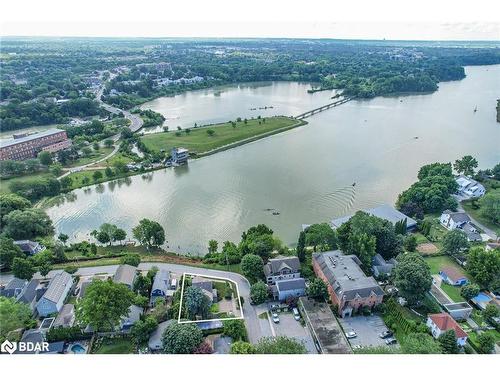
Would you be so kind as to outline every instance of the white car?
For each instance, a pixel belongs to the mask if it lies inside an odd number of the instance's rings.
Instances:
[[[297,308],[293,308],[292,313],[293,311],[294,318],[296,321],[300,321],[301,317],[299,312]]]
[[[349,339],[351,339],[357,337],[357,336],[356,332],[352,331],[350,331],[346,333],[346,337]]]
[[[277,323],[281,322],[280,321],[279,317],[277,313],[273,312],[272,314],[272,318],[273,322],[277,324]]]

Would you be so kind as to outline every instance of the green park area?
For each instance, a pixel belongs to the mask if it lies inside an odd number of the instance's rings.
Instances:
[[[146,135],[141,138],[147,148],[153,151],[157,151],[164,150],[168,153],[174,147],[183,147],[188,149],[193,153],[200,154],[235,143],[242,142],[253,139],[255,137],[263,136],[267,133],[272,133],[287,129],[291,127],[298,126],[305,124],[306,122],[287,117],[272,117],[270,118],[254,119],[237,121],[176,131]]]
[[[6,194],[11,192],[10,188],[10,184],[15,181],[24,182],[28,182],[40,179],[41,178],[49,177],[53,177],[53,174],[49,172],[37,172],[39,173],[34,173],[32,174],[15,177],[8,179],[1,179],[0,182],[0,194]]]

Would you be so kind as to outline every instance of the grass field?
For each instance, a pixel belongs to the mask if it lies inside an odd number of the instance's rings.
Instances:
[[[302,123],[298,120],[286,117],[273,117],[260,120],[258,119],[248,120],[245,125],[244,121],[237,122],[234,128],[231,123],[219,124],[197,128],[192,128],[189,134],[184,131],[177,132],[173,131],[166,133],[162,133],[146,135],[141,138],[146,146],[150,149],[156,151],[164,150],[168,152],[174,147],[184,147],[197,154],[207,152],[237,142],[243,141],[249,138],[259,136],[269,132],[276,131]],[[212,135],[207,134],[207,130],[212,130],[216,133]],[[175,134],[180,132],[180,137]]]
[[[115,338],[111,339],[105,338],[100,348],[95,351],[96,354],[126,354],[134,352],[134,346],[129,338],[125,337],[126,338]]]
[[[46,177],[54,177],[53,173],[47,172],[40,172],[38,173],[32,174],[18,177],[14,177],[9,179],[4,180],[0,180],[0,194],[6,193],[10,193],[11,192],[9,186],[13,181],[25,181],[23,182],[29,181],[35,179]]]
[[[72,163],[64,167],[67,168],[71,168],[80,166],[88,164],[94,162],[103,158],[110,154],[113,150],[112,146],[111,148],[101,148],[97,151],[92,149],[92,154],[91,154],[87,157],[81,157],[76,160]]]
[[[462,288],[447,284],[443,282],[441,285],[441,289],[455,302],[464,302],[465,300],[460,294],[460,289]]]
[[[447,266],[456,268],[466,275],[466,276],[470,277],[464,269],[454,261],[451,257],[447,256],[439,256],[435,257],[426,257],[425,260],[430,267],[431,271],[431,274],[439,274],[439,270],[443,267]]]

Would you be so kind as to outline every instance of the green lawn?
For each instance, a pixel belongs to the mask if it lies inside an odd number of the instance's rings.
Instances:
[[[453,267],[458,269],[467,276],[470,277],[465,270],[450,257],[445,255],[446,256],[429,257],[425,257],[425,260],[430,267],[431,273],[432,274],[439,274],[439,270],[443,267],[448,266]]]
[[[16,181],[20,181],[25,182],[36,179],[46,177],[54,177],[53,173],[47,172],[38,172],[40,173],[31,174],[18,177],[14,177],[9,179],[5,179],[0,180],[0,194],[9,193],[11,192],[9,187],[12,182]]]
[[[244,121],[236,122],[235,129],[230,123],[226,123],[196,128],[192,128],[189,134],[182,131],[180,136],[176,136],[177,131],[172,130],[166,133],[161,133],[146,135],[141,138],[146,146],[150,149],[156,151],[164,150],[168,152],[174,147],[183,147],[188,148],[191,152],[199,154],[236,142],[243,141],[249,138],[292,126],[302,124],[300,121],[287,117],[274,117],[270,118],[266,118],[265,121],[257,119],[247,121],[246,125]],[[215,134],[210,136],[207,132],[210,129],[214,130]]]
[[[127,354],[135,352],[134,346],[129,338],[115,338],[111,339],[104,339],[103,343],[99,349],[94,352],[97,354]]]
[[[451,285],[444,283],[441,284],[441,289],[455,302],[464,302],[465,300],[460,294],[460,293],[461,288]]]
[[[88,164],[94,162],[103,158],[110,154],[113,150],[112,146],[111,148],[101,148],[97,151],[92,149],[92,154],[91,154],[87,157],[81,157],[76,160],[65,167],[66,168],[71,168],[80,166]]]

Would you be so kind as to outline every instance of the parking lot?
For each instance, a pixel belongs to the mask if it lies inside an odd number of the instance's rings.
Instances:
[[[278,324],[272,323],[276,336],[286,336],[297,340],[302,342],[305,346],[308,352],[308,353],[312,353],[317,354],[317,351],[311,335],[307,327],[302,325],[300,321],[296,321],[292,313],[287,312],[285,313],[279,313],[279,317],[280,321]]]
[[[363,347],[374,346],[386,346],[385,340],[379,337],[380,334],[388,329],[380,316],[374,315],[372,316],[358,316],[340,319],[339,320],[345,332],[353,331],[357,334],[357,338],[349,339],[352,347],[359,345]],[[399,346],[396,344],[392,346]]]

